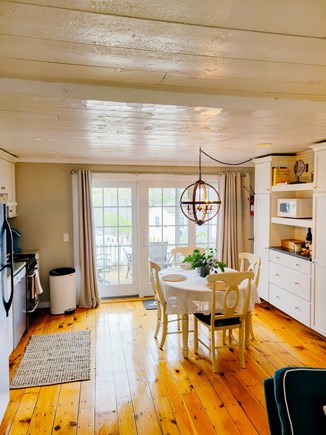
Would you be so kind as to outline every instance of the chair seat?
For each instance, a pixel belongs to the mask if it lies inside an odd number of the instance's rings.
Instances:
[[[215,320],[214,326],[217,327],[222,326],[226,326],[239,325],[240,323],[240,318],[238,317],[233,317],[235,318],[231,318],[221,319]],[[194,316],[199,320],[207,325],[211,325],[211,314],[206,315],[202,313],[195,313]],[[222,313],[221,313],[217,313],[215,314],[222,315]]]

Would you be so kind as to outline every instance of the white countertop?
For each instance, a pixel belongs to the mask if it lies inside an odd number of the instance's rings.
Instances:
[[[14,262],[14,276],[18,273],[25,267],[26,263],[27,262]],[[7,276],[10,277],[10,270],[8,267]]]

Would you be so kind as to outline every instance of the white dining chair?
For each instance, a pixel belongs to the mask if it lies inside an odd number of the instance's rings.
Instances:
[[[149,259],[149,268],[150,280],[151,284],[157,304],[157,318],[155,331],[154,338],[157,339],[161,327],[162,325],[162,332],[161,339],[159,343],[159,349],[163,349],[166,339],[167,334],[181,333],[180,324],[180,316],[172,315],[167,315],[166,310],[167,303],[161,286],[159,277],[159,273],[161,269],[160,265]],[[172,322],[178,322],[178,327],[177,331],[168,331],[168,325]],[[169,318],[169,316],[173,316],[173,318]]]
[[[238,256],[240,260],[240,272],[247,271],[254,271],[254,284],[257,289],[259,284],[260,275],[261,259],[258,255],[251,253],[245,252],[241,252]],[[252,323],[252,313],[250,310],[247,317],[249,334],[252,339],[255,339]]]
[[[198,313],[194,314],[194,353],[198,354],[198,343],[200,343],[210,351],[214,374],[217,372],[216,349],[223,347],[233,348],[233,342],[239,347],[240,366],[245,369],[245,359],[244,355],[245,349],[245,324],[249,306],[251,289],[251,281],[254,277],[253,271],[245,272],[240,272],[234,271],[209,275],[206,280],[212,285],[211,306],[211,314]],[[209,336],[209,342],[205,342],[199,338],[198,329],[199,324],[208,328],[210,333]],[[227,344],[223,338],[221,345],[216,345],[216,331],[229,332],[229,339]],[[216,293],[224,290],[223,310],[216,312],[216,303],[217,297]],[[247,284],[246,288],[240,290],[245,292],[243,306],[240,307],[240,294],[239,285],[247,279]],[[233,332],[234,328],[238,330],[238,338],[234,337]]]
[[[183,259],[187,256],[192,254],[195,249],[199,250],[200,253],[204,253],[205,249],[200,247],[180,246],[178,247],[172,248],[170,252],[171,254],[172,260],[172,264],[175,265],[181,264]]]

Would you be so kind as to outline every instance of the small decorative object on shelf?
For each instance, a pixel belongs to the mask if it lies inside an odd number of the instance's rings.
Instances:
[[[308,231],[306,235],[306,239],[304,240],[306,240],[305,247],[307,248],[310,246],[308,245],[312,243],[312,237],[311,228],[308,228]]]
[[[183,263],[190,263],[192,269],[200,268],[200,276],[204,277],[208,275],[210,271],[220,269],[223,273],[227,265],[223,262],[219,261],[215,258],[216,250],[212,248],[208,248],[206,252],[202,253],[197,249],[194,250],[192,254],[189,255],[184,258]]]
[[[303,161],[303,160],[300,159],[296,161],[294,167],[294,171],[298,178],[296,182],[290,184],[295,184],[306,183],[301,181],[300,180],[300,175],[301,177],[306,170],[306,165]]]
[[[286,249],[294,250],[296,253],[301,252],[301,250],[305,243],[303,240],[293,239],[282,239],[281,242],[281,246]]]
[[[290,170],[286,167],[274,167],[272,177],[273,175],[272,184],[274,186],[280,184],[288,184],[290,180]]]

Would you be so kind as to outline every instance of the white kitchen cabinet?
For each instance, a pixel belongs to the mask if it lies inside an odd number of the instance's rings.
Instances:
[[[265,193],[269,193],[271,188],[271,180],[272,174],[271,157],[261,159],[255,161],[255,194]]]
[[[288,268],[271,262],[269,269],[269,282],[274,284],[285,289],[291,293],[302,298],[310,302],[310,275],[307,275]]]
[[[311,315],[312,321],[312,328],[321,334],[326,335],[326,253],[326,245],[325,241],[326,227],[326,192],[321,192],[321,187],[314,195],[314,228],[315,240],[313,240],[313,249],[312,253],[313,263],[313,295]]]
[[[268,282],[269,270],[269,254],[268,250],[271,244],[275,244],[275,238],[278,237],[272,229],[271,224],[271,216],[273,212],[271,199],[273,199],[272,192],[272,175],[273,167],[283,167],[293,163],[293,156],[268,156],[254,160],[255,166],[255,199],[254,232],[254,251],[261,259],[261,270],[258,290],[260,297],[269,302],[269,287]]]
[[[268,264],[269,260],[268,253],[268,249],[270,244],[269,231],[270,223],[269,225],[270,217],[270,194],[256,194],[255,197],[254,231],[254,251],[261,259],[261,267],[258,291],[260,297],[267,301],[269,300],[268,291]]]
[[[326,337],[326,293],[325,289],[326,277],[326,267],[315,263],[313,268],[314,272],[313,287],[314,291],[313,293],[312,310],[312,314],[311,327],[316,331]]]
[[[12,157],[6,153],[0,150],[0,195],[4,195],[8,204],[8,217],[16,217],[16,202],[15,179],[15,163]]]
[[[11,184],[10,186],[11,180],[11,172],[10,170],[11,162],[5,161],[7,160],[0,159],[0,190],[1,194],[4,194],[9,195],[9,191],[11,190]]]
[[[311,147],[315,152],[315,161],[314,182],[315,190],[316,192],[321,191],[326,191],[326,144],[322,144],[324,145],[311,146]]]
[[[310,303],[299,297],[287,291],[286,290],[271,283],[270,286],[270,303],[279,309],[307,326],[310,326]]]
[[[274,250],[270,250],[269,277],[269,291],[270,303],[301,322],[307,326],[311,326],[310,316],[311,306],[311,261]]]
[[[277,265],[285,266],[287,269],[291,269],[296,272],[300,272],[302,274],[311,275],[311,262],[297,256],[292,256],[276,250],[270,250],[270,260]]]
[[[326,276],[326,245],[325,241],[326,227],[326,144],[321,146],[312,147],[315,151],[317,164],[315,178],[316,188],[314,192],[314,228],[315,240],[313,243],[313,282],[312,305],[311,315],[312,321],[312,328],[321,334],[326,336]]]
[[[308,326],[311,324],[311,261],[270,249],[271,246],[280,247],[282,239],[304,239],[308,227],[313,228],[313,219],[298,220],[298,219],[281,218],[277,216],[277,199],[292,198],[312,198],[313,186],[311,182],[311,172],[313,168],[313,160],[311,151],[307,158],[305,155],[304,161],[308,161],[309,172],[302,177],[306,182],[302,184],[280,184],[273,187],[272,182],[273,168],[287,167],[290,171],[290,182],[298,180],[294,172],[294,165],[299,156],[269,156],[255,160],[255,231],[254,235],[255,245],[255,253],[261,257],[262,261],[259,293],[261,297],[286,313]]]
[[[326,143],[312,146],[313,153],[306,153],[295,156],[270,156],[255,160],[256,177],[255,188],[255,251],[262,259],[262,271],[259,289],[261,297],[289,315],[326,337],[326,245],[325,241],[326,223]],[[277,216],[277,200],[288,198],[313,198],[312,219],[301,219],[281,218]],[[267,246],[280,246],[281,239],[299,239],[304,240],[308,228],[312,229],[313,240],[312,247],[312,261],[297,256],[271,249],[269,253],[269,263],[266,259]],[[273,167],[288,167],[290,171],[290,181],[298,181],[293,171],[294,164],[297,159],[302,159],[309,167],[308,172],[299,177],[303,184],[283,184],[272,186],[272,179]],[[265,289],[268,281],[268,290]]]

